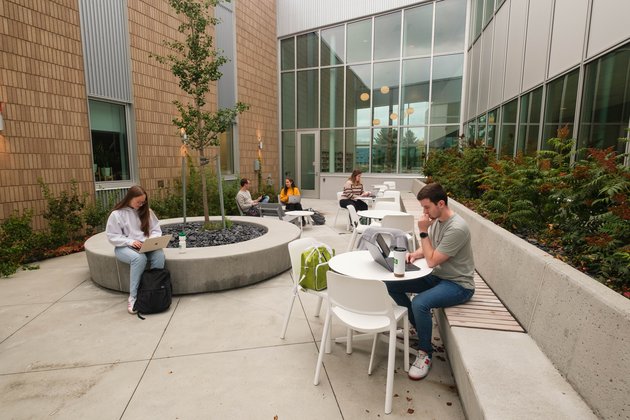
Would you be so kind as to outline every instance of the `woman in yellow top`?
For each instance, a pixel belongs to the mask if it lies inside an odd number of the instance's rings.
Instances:
[[[285,186],[281,189],[280,194],[280,199],[281,203],[285,205],[287,211],[299,210],[303,210],[303,209],[300,203],[289,203],[289,196],[300,196],[300,190],[295,186],[293,178],[286,178],[285,181]]]

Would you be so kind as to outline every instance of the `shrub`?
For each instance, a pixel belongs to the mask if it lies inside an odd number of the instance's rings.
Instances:
[[[60,246],[74,240],[83,239],[84,236],[82,212],[86,204],[87,193],[79,197],[77,182],[74,180],[71,181],[71,192],[63,190],[57,198],[51,193],[47,184],[41,178],[37,179],[47,203],[47,208],[43,216],[48,222],[52,241],[54,246]]]

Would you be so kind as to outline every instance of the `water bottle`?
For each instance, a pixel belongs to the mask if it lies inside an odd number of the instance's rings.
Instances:
[[[186,235],[183,231],[179,233],[179,253],[181,254],[186,252]]]

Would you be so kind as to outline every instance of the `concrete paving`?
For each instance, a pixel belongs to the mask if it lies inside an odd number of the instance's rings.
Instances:
[[[285,340],[279,338],[291,291],[292,280],[288,271],[270,279],[247,287],[221,292],[175,296],[169,312],[149,316],[143,321],[126,313],[126,294],[101,288],[91,281],[84,252],[40,262],[38,270],[17,272],[13,277],[0,280],[0,418],[5,419],[233,419],[383,419],[387,346],[383,342],[377,347],[376,366],[370,377],[367,372],[371,342],[355,342],[353,355],[345,354],[345,345],[335,343],[331,353],[325,356],[320,385],[312,385],[324,318],[314,317],[315,296],[300,294],[299,304],[295,304]],[[415,382],[408,379],[402,368],[402,354],[398,357],[395,377],[393,411],[387,418],[463,419],[464,415],[445,352],[437,352],[434,357],[433,369],[425,380]],[[333,200],[304,200],[302,206],[315,208],[325,214],[327,222],[324,226],[306,226],[302,235],[314,237],[336,248],[337,252],[345,252],[350,236],[344,229],[344,220],[332,227],[337,205]],[[334,336],[343,336],[345,332],[338,324],[333,331]],[[438,332],[434,327],[434,345],[441,347]]]

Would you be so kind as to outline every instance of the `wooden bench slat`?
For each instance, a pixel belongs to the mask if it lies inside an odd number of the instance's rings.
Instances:
[[[485,323],[469,323],[459,322],[457,323],[449,324],[452,326],[472,328],[476,328],[493,330],[497,330],[515,332],[525,332],[521,327],[497,325],[491,326]]]

